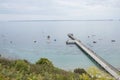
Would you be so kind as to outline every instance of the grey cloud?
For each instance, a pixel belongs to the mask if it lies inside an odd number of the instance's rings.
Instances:
[[[87,3],[85,4],[90,5],[92,6],[93,4],[93,6],[98,5],[104,6],[107,7],[113,7],[111,8],[116,7],[120,8],[120,0],[86,0]]]
[[[108,16],[108,12],[109,14],[110,12],[111,16],[114,16],[114,14],[119,13],[120,13],[120,0],[0,0],[0,14],[10,14],[27,15],[34,15],[47,16],[51,17],[49,16],[62,17],[77,17],[77,18],[89,16],[93,15]],[[116,15],[120,16],[118,14]]]
[[[46,0],[47,1],[43,0],[39,1],[40,0],[18,0],[20,1],[13,0],[9,1],[9,0],[8,1],[6,0],[4,2],[3,0],[0,4],[0,9],[1,11],[0,12],[4,12],[13,13],[18,14],[16,13],[25,14],[29,14],[27,13],[32,14],[44,14],[49,13],[47,14],[57,13],[58,15],[57,10],[60,8],[57,8],[57,5],[54,1],[50,0],[52,1],[48,0],[50,1]]]

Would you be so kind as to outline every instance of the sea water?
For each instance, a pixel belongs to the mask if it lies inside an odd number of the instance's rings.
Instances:
[[[34,63],[41,58],[47,58],[51,61],[52,61],[55,66],[66,70],[72,70],[76,68],[87,68],[91,66],[96,66],[96,64],[87,56],[75,45],[66,45],[66,41],[69,39],[67,35],[68,33],[72,33],[75,37],[79,39],[88,47],[93,50],[93,51],[104,59],[112,65],[117,68],[120,68],[120,21],[3,21],[5,22],[0,22],[0,53],[3,57],[11,59],[25,59],[32,63]],[[94,40],[97,43],[93,43]],[[48,36],[50,36],[49,40]],[[111,41],[114,40],[114,42]]]

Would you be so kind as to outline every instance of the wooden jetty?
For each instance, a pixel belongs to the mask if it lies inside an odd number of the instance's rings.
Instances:
[[[69,44],[73,43],[72,44],[74,43],[75,44],[81,49],[88,55],[96,62],[103,68],[111,75],[117,80],[120,80],[120,75],[118,74],[119,72],[116,68],[111,65],[102,58],[99,56],[93,51],[87,47],[79,40],[72,35],[74,34],[68,34],[68,37],[72,39],[73,40],[71,43],[69,39],[66,43]]]

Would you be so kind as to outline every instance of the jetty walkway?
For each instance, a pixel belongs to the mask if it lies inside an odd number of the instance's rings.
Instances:
[[[79,40],[72,35],[74,34],[68,34],[68,37],[72,39],[73,40],[69,40],[65,43],[70,44],[75,44],[81,49],[88,55],[96,62],[103,68],[111,75],[117,80],[120,80],[120,75],[118,74],[119,72],[117,69],[107,62],[102,58],[99,56],[93,51],[87,47]]]

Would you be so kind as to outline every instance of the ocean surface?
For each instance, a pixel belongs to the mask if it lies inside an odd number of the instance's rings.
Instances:
[[[112,65],[117,68],[120,68],[120,21],[4,21],[0,22],[0,52],[1,56],[6,58],[13,59],[25,59],[32,63],[34,63],[41,58],[47,58],[51,61],[52,61],[55,66],[66,70],[72,70],[79,67],[80,68],[85,68],[85,69],[91,66],[96,66],[96,64],[90,59],[75,45],[66,45],[66,41],[69,39],[67,35],[69,33],[73,33],[75,37],[79,39],[87,46]],[[48,36],[50,36],[49,40]]]

